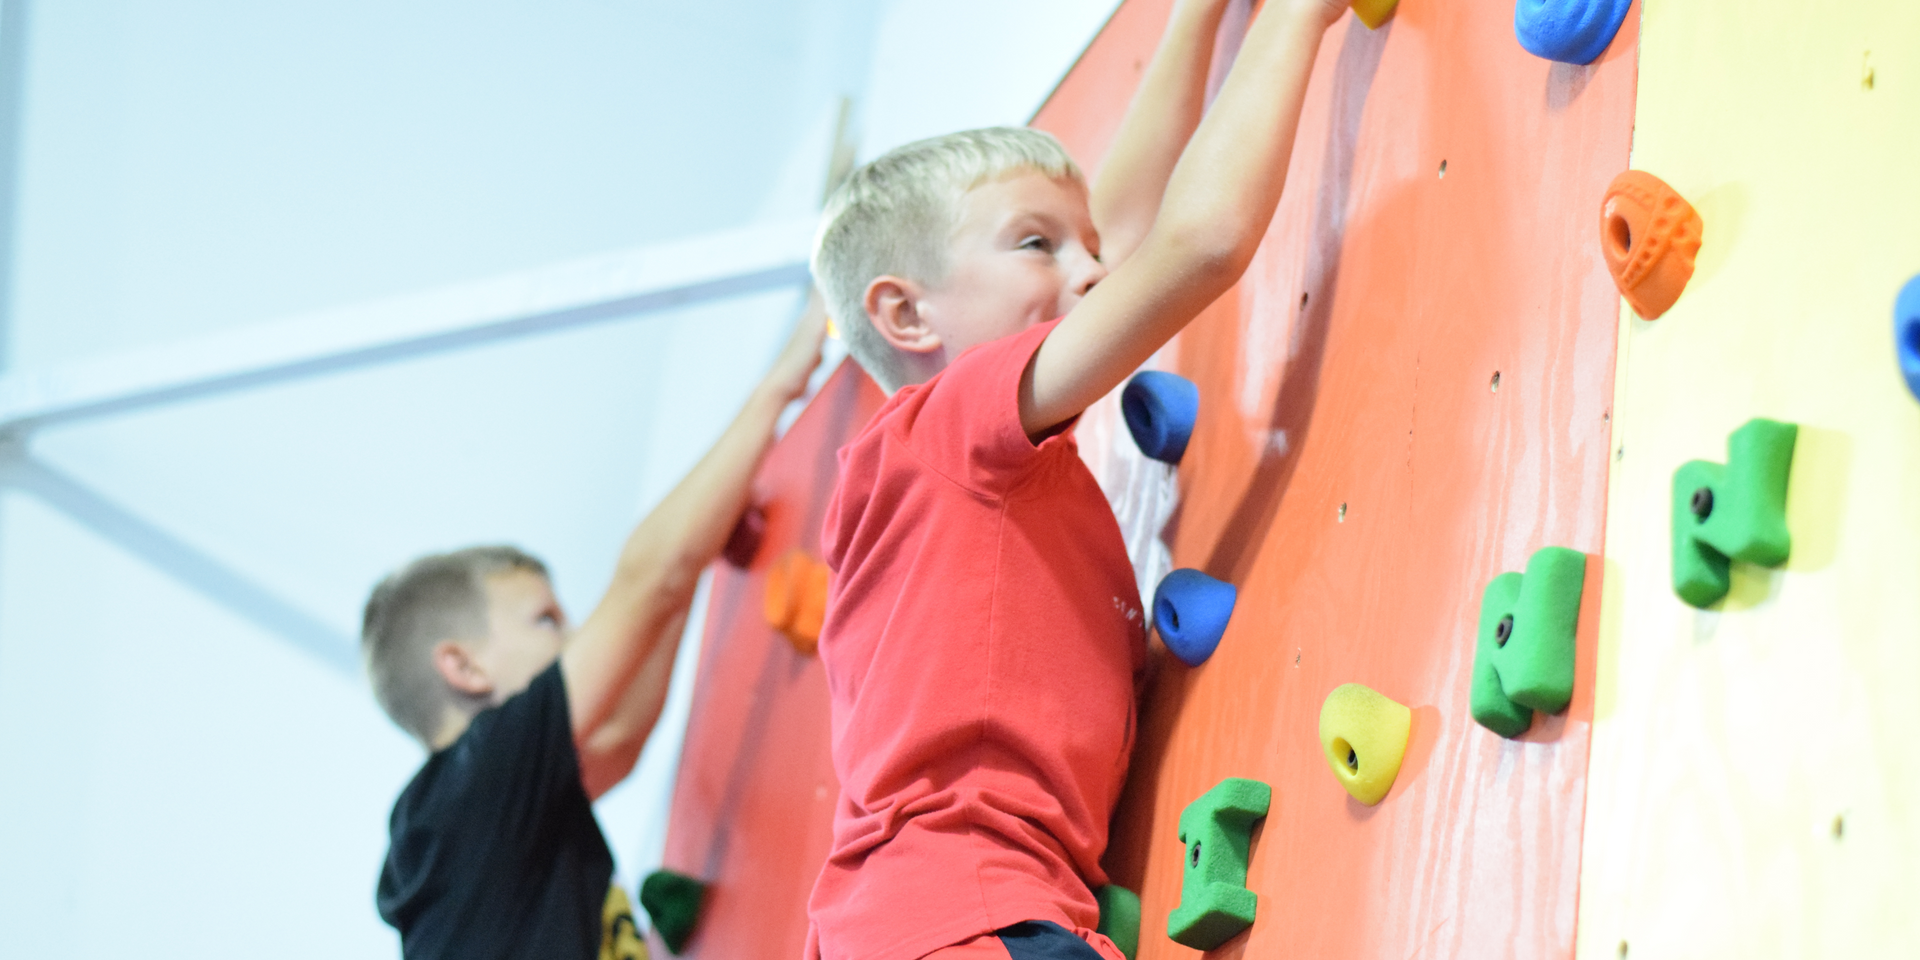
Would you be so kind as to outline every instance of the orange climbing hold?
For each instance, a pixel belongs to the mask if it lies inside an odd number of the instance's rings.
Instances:
[[[1693,207],[1664,181],[1643,171],[1630,170],[1616,177],[1605,193],[1601,217],[1602,245],[1607,266],[1619,290],[1639,316],[1653,321],[1673,306],[1690,280],[1702,238],[1703,222]]]
[[[815,652],[826,611],[830,570],[825,564],[798,548],[783,555],[769,570],[764,601],[764,614],[769,625],[780,631],[798,652],[809,655]]]

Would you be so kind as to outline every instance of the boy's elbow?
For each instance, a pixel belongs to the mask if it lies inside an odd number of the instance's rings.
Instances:
[[[583,742],[575,742],[583,787],[591,799],[597,799],[629,776],[636,765],[645,740],[623,735],[619,732],[604,730]]]
[[[1250,266],[1262,237],[1251,230],[1222,229],[1219,224],[1172,224],[1166,239],[1168,246],[1176,252],[1183,264],[1183,272],[1190,276],[1194,284],[1221,293],[1238,281]]]

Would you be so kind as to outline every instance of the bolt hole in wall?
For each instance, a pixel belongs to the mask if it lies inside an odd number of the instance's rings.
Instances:
[[[1500,371],[1495,371],[1490,380],[1489,386],[1490,392],[1497,393],[1500,387],[1501,375]]]
[[[1622,958],[1622,960],[1628,956],[1629,946],[1627,941],[1623,940],[1619,943],[1618,950],[1618,957]]]
[[[1309,294],[1306,292],[1302,292],[1300,299],[1300,309],[1304,311],[1307,308],[1309,300]]]
[[[1339,505],[1337,513],[1337,522],[1343,522],[1347,514],[1348,506],[1344,502]]]
[[[1444,158],[1439,164],[1437,174],[1437,178],[1444,179],[1447,174],[1448,164]]]
[[[1837,815],[1833,820],[1831,829],[1833,837],[1838,840],[1843,838],[1845,826],[1844,815]]]

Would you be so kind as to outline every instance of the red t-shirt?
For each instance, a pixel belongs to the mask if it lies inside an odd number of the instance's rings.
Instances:
[[[834,764],[842,786],[831,851],[811,897],[812,942],[825,960],[905,960],[1023,920],[1050,920],[1070,928],[1095,927],[1099,910],[1088,889],[1107,882],[1099,862],[1132,747],[1137,687],[1147,657],[1141,604],[1117,522],[1067,432],[1033,445],[1018,422],[1017,389],[1026,365],[1057,320],[970,350],[925,384],[901,389],[840,454],[840,480],[827,511],[823,542],[835,574],[819,648],[831,695]]]

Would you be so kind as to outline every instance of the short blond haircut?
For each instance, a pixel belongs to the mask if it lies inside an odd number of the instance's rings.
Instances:
[[[1034,170],[1053,178],[1085,183],[1084,174],[1052,135],[1027,128],[997,127],[955,133],[902,145],[854,171],[827,203],[811,260],[812,271],[830,312],[856,361],[889,393],[907,384],[910,376],[899,353],[873,328],[865,309],[865,292],[874,279],[888,274],[934,285],[944,279],[948,268],[949,243],[967,191],[1015,171]]]
[[[429,747],[448,710],[468,710],[432,664],[432,649],[438,642],[488,636],[486,578],[513,570],[525,570],[547,578],[548,570],[540,560],[512,546],[481,546],[421,557],[383,579],[374,589],[364,609],[361,642],[363,660],[376,700],[395,724]]]

